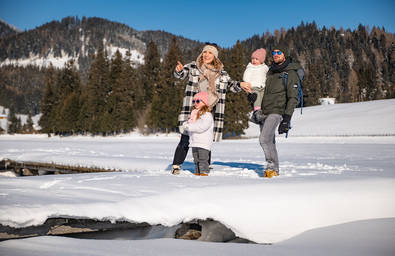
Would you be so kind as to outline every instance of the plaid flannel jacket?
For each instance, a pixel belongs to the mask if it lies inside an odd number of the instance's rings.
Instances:
[[[224,121],[225,104],[226,94],[228,89],[235,93],[241,91],[240,82],[238,81],[233,81],[225,70],[221,70],[221,74],[216,80],[216,89],[219,97],[219,101],[214,107],[213,111],[214,121],[214,141],[220,141],[222,137]],[[180,72],[174,71],[174,76],[179,79],[184,80],[188,76],[188,81],[185,89],[182,109],[180,114],[178,118],[178,126],[180,127],[184,122],[188,120],[193,107],[192,100],[195,94],[199,92],[199,88],[198,84],[200,79],[200,75],[201,73],[197,67],[195,61],[190,63],[183,66],[185,67]]]

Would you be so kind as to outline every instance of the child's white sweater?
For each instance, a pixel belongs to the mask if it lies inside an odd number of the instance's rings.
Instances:
[[[184,122],[183,127],[187,131],[190,137],[190,147],[198,147],[206,149],[211,151],[211,147],[213,142],[214,135],[213,132],[214,126],[214,122],[212,114],[207,112],[194,122],[190,122],[188,121]]]
[[[251,88],[263,89],[265,86],[266,79],[266,75],[269,69],[269,67],[265,64],[256,65],[256,66],[251,63],[250,62],[247,66],[243,76],[243,81],[251,83]]]

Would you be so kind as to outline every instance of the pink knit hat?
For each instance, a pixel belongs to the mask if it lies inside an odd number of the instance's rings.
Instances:
[[[208,103],[208,93],[205,91],[203,91],[198,93],[192,98],[195,100],[199,99],[199,100],[203,101],[206,105],[210,105]]]
[[[262,48],[260,48],[253,52],[251,57],[253,58],[257,58],[261,63],[263,63],[266,57],[266,50]]]

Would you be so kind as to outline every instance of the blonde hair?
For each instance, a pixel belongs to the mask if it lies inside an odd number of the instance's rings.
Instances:
[[[210,64],[214,66],[214,69],[218,70],[219,72],[222,67],[222,64],[218,58],[214,57],[213,61]],[[203,55],[202,53],[199,59],[199,64],[200,62],[202,66],[204,62],[203,59]]]
[[[205,105],[201,107],[202,108],[198,111],[197,116],[196,120],[197,119],[198,119],[202,116],[207,112],[211,112],[211,110],[209,106],[205,104]]]

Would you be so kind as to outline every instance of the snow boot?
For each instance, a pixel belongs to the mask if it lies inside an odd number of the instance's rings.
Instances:
[[[263,177],[267,178],[271,178],[275,176],[279,176],[278,172],[276,170],[270,169],[266,169]]]
[[[171,172],[173,175],[177,175],[180,174],[181,169],[180,166],[181,165],[172,165],[172,169]]]

